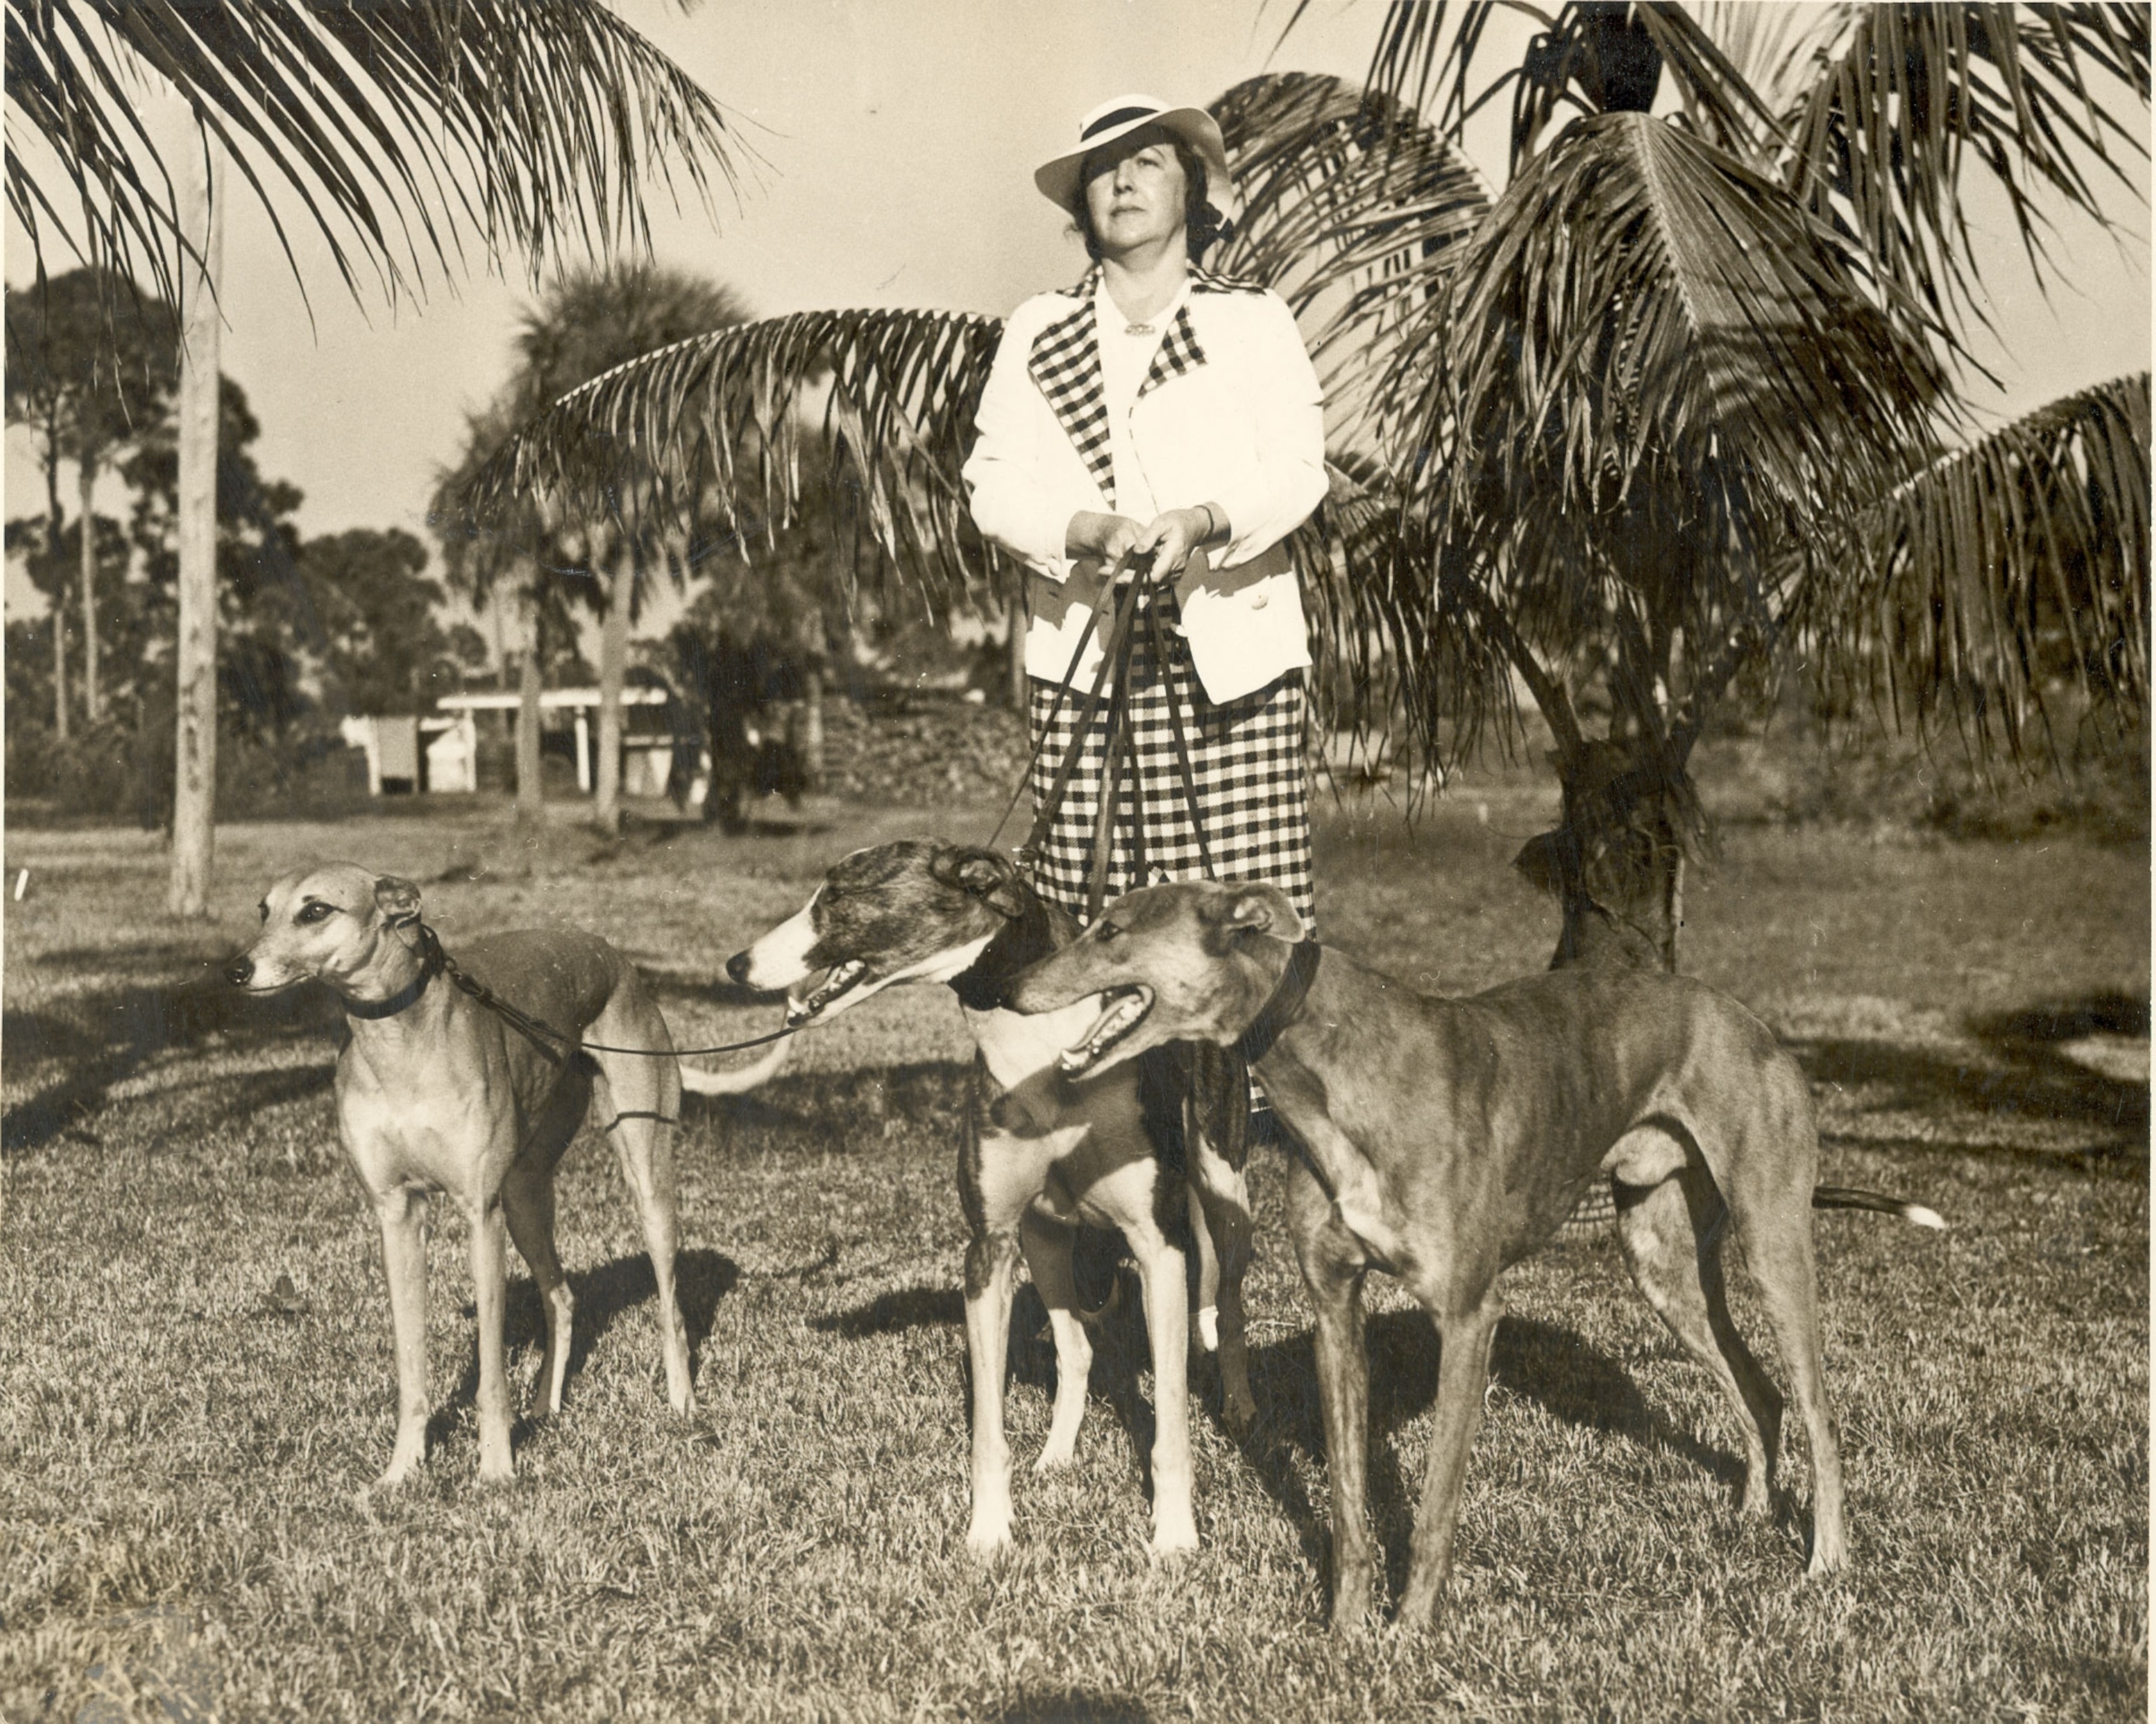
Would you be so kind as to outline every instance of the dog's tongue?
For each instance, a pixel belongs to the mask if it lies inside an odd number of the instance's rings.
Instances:
[[[832,969],[823,981],[803,999],[788,999],[786,1018],[789,1028],[809,1022],[859,980],[866,966],[862,960],[850,960]]]
[[[1111,1045],[1143,1016],[1149,1006],[1145,995],[1131,991],[1112,997],[1081,1042],[1058,1055],[1059,1066],[1066,1074],[1077,1075],[1096,1063]]]

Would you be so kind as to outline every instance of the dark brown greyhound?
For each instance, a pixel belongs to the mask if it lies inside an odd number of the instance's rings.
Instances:
[[[1425,996],[1332,950],[1304,941],[1291,902],[1266,886],[1182,883],[1134,891],[1113,905],[1074,944],[1019,974],[1004,996],[1020,1011],[1045,1011],[1099,994],[1104,1010],[1062,1062],[1073,1076],[1101,1072],[1155,1045],[1179,1039],[1240,1047],[1297,1143],[1288,1200],[1292,1241],[1316,1313],[1316,1353],[1332,1486],[1336,1627],[1363,1616],[1377,1568],[1366,1520],[1367,1377],[1360,1289],[1372,1267],[1396,1275],[1430,1313],[1441,1339],[1435,1425],[1399,1622],[1426,1622],[1446,1576],[1467,1458],[1481,1418],[1501,1272],[1545,1243],[1598,1177],[1616,1181],[1619,1239],[1634,1280],[1685,1346],[1714,1374],[1737,1413],[1746,1444],[1745,1512],[1763,1515],[1770,1501],[1783,1402],[1731,1323],[1719,1251],[1731,1223],[1760,1291],[1807,1430],[1815,1477],[1810,1572],[1830,1572],[1845,1562],[1841,1467],[1822,1372],[1810,1210],[1815,1206],[1881,1208],[1928,1226],[1943,1225],[1929,1210],[1872,1193],[1814,1188],[1818,1142],[1806,1079],[1764,1025],[1734,1001],[1694,980],[1656,971],[1578,969],[1534,975],[1464,1000]]]

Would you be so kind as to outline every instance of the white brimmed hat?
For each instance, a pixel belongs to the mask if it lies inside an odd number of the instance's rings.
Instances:
[[[1156,125],[1191,145],[1206,166],[1206,199],[1224,219],[1234,215],[1235,195],[1221,131],[1214,117],[1199,107],[1170,107],[1149,95],[1127,94],[1106,101],[1084,116],[1079,125],[1079,147],[1044,163],[1035,172],[1035,185],[1049,199],[1067,213],[1075,214],[1080,199],[1082,163],[1091,152],[1142,128]]]

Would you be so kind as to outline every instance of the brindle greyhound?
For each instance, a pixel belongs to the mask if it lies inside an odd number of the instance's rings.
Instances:
[[[553,1172],[593,1103],[617,1148],[638,1209],[654,1271],[669,1401],[685,1414],[695,1406],[687,1342],[675,1296],[676,1211],[671,1138],[682,1083],[665,1023],[634,968],[603,939],[567,929],[504,933],[463,943],[459,965],[521,1013],[564,1034],[566,1047],[520,1028],[444,975],[442,949],[420,923],[418,887],[348,863],[328,863],[285,875],[262,899],[260,935],[226,970],[231,982],[257,995],[319,980],[343,1001],[346,1032],[334,1079],[339,1135],[379,1221],[395,1340],[399,1411],[393,1451],[380,1484],[397,1485],[424,1459],[428,1419],[424,1221],[430,1192],[444,1191],[467,1215],[478,1325],[480,1476],[511,1477],[510,1404],[504,1359],[505,1222],[541,1293],[547,1341],[538,1401],[550,1415],[560,1411],[574,1303],[555,1252]],[[762,1081],[779,1063],[769,1056],[754,1066],[700,1081],[705,1093],[731,1093]],[[630,1052],[581,1048],[583,1037]]]
[[[1165,1553],[1195,1546],[1187,1415],[1188,1301],[1180,1209],[1199,1248],[1200,1335],[1218,1349],[1226,1418],[1240,1428],[1255,1415],[1246,1375],[1240,1281],[1250,1256],[1250,1225],[1240,1159],[1227,1160],[1202,1133],[1186,1133],[1183,1181],[1155,1155],[1165,1095],[1145,1095],[1134,1070],[1102,1083],[1073,1086],[1055,1067],[1057,1051],[1097,1013],[1082,1000],[1049,1019],[1026,1018],[1000,1007],[1004,980],[1075,937],[1075,920],[1034,893],[1010,859],[993,851],[909,840],[855,852],[835,864],[803,908],[729,961],[728,974],[747,986],[795,991],[788,1020],[797,1027],[825,1021],[885,987],[920,980],[951,985],[978,1049],[960,1150],[959,1193],[971,1233],[963,1282],[973,1408],[970,1549],[986,1555],[1010,1543],[1013,1510],[1003,1402],[1011,1302],[1021,1252],[1050,1316],[1057,1355],[1057,1387],[1050,1432],[1037,1470],[1070,1463],[1085,1408],[1091,1353],[1071,1268],[1075,1222],[1121,1229],[1139,1266],[1155,1372],[1154,1552]]]
[[[1293,1243],[1316,1312],[1316,1353],[1332,1485],[1336,1626],[1365,1612],[1376,1566],[1364,1514],[1368,1401],[1360,1287],[1369,1268],[1395,1274],[1424,1304],[1441,1337],[1435,1426],[1399,1621],[1425,1622],[1447,1573],[1467,1456],[1481,1417],[1501,1271],[1548,1240],[1597,1177],[1616,1182],[1619,1239],[1634,1279],[1682,1344],[1714,1374],[1737,1413],[1746,1444],[1745,1512],[1768,1510],[1783,1403],[1729,1320],[1718,1251],[1731,1222],[1760,1290],[1807,1429],[1815,1476],[1810,1572],[1831,1572],[1845,1561],[1842,1475],[1820,1364],[1811,1207],[1881,1208],[1925,1225],[1943,1225],[1928,1209],[1866,1192],[1814,1188],[1818,1143],[1806,1079],[1761,1022],[1699,982],[1656,971],[1575,969],[1534,976],[1458,1001],[1420,995],[1299,934],[1292,904],[1272,888],[1186,883],[1138,890],[1114,903],[1075,943],[1014,978],[1004,997],[1020,1011],[1066,1011],[1078,1000],[1105,996],[1105,1010],[1062,1057],[1071,1074],[1101,1073],[1149,1047],[1178,1038],[1240,1047],[1297,1143],[1288,1202]]]

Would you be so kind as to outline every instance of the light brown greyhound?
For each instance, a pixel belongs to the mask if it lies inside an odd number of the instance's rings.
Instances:
[[[1073,1075],[1096,1073],[1173,1039],[1240,1047],[1297,1143],[1288,1193],[1292,1241],[1316,1313],[1316,1355],[1332,1481],[1337,1627],[1363,1616],[1377,1569],[1365,1514],[1368,1378],[1360,1289],[1372,1267],[1399,1277],[1432,1316],[1441,1340],[1435,1423],[1399,1622],[1426,1622],[1447,1573],[1467,1458],[1482,1412],[1489,1347],[1502,1305],[1494,1287],[1502,1270],[1547,1241],[1597,1177],[1615,1181],[1619,1238],[1632,1278],[1684,1346],[1714,1374],[1737,1413],[1746,1444],[1745,1512],[1763,1515],[1769,1505],[1783,1402],[1729,1320],[1719,1252],[1731,1222],[1757,1282],[1806,1428],[1815,1477],[1810,1572],[1827,1573],[1845,1561],[1841,1467],[1821,1368],[1811,1207],[1882,1208],[1926,1225],[1943,1225],[1929,1210],[1869,1192],[1814,1188],[1818,1142],[1806,1079],[1766,1027],[1740,1006],[1697,981],[1656,971],[1575,969],[1537,975],[1457,1001],[1421,995],[1331,949],[1294,939],[1301,927],[1290,901],[1270,887],[1183,882],[1127,894],[1072,944],[1014,977],[1004,996],[1018,1011],[1050,1011],[1090,995],[1106,996],[1101,1016],[1062,1059]]]
[[[379,1222],[395,1341],[399,1407],[394,1449],[380,1484],[398,1485],[424,1459],[428,1422],[425,1218],[430,1193],[443,1192],[467,1216],[478,1329],[480,1476],[511,1477],[511,1409],[504,1360],[505,1227],[530,1268],[542,1301],[547,1341],[538,1401],[548,1414],[559,1413],[575,1305],[554,1248],[554,1171],[593,1103],[616,1146],[638,1209],[654,1272],[669,1401],[679,1413],[694,1410],[690,1358],[674,1280],[678,1237],[671,1137],[683,1083],[665,1023],[634,966],[603,939],[568,929],[503,933],[461,943],[458,966],[523,1014],[562,1033],[568,1046],[520,1028],[444,975],[441,949],[420,920],[420,891],[409,882],[346,863],[326,863],[285,875],[261,900],[262,932],[226,973],[234,984],[259,995],[318,980],[341,999],[347,1033],[334,1078],[339,1135]],[[746,1089],[777,1066],[769,1058],[716,1083]],[[630,1052],[582,1048],[584,1037]]]

